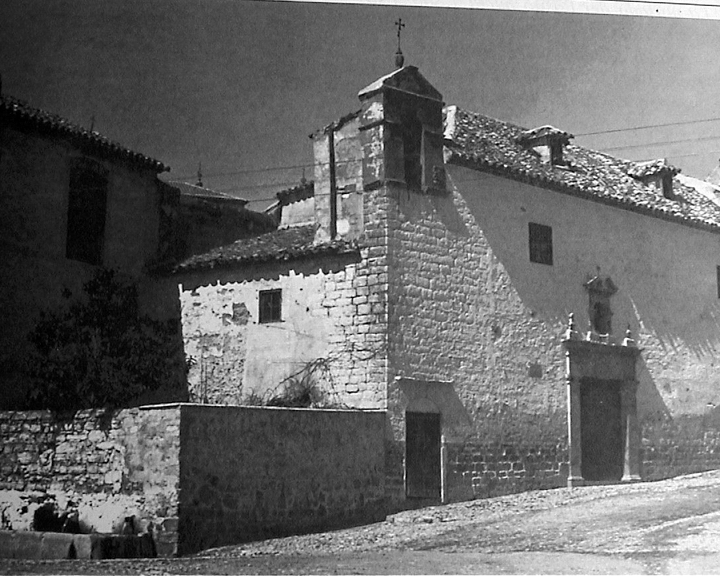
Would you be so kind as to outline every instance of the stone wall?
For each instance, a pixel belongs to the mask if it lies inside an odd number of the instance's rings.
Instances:
[[[529,438],[527,442],[510,445],[485,445],[472,443],[447,445],[447,499],[451,501],[490,497],[510,493],[534,489],[564,487],[566,483],[568,472],[568,456],[567,445],[563,443],[556,446],[535,446]]]
[[[539,453],[567,450],[567,396],[564,355],[560,342],[570,312],[574,313],[579,331],[587,327],[589,303],[583,284],[595,274],[611,277],[619,290],[611,299],[613,334],[623,336],[628,325],[642,350],[638,370],[637,404],[645,441],[644,477],[653,478],[718,466],[715,444],[720,428],[709,415],[720,402],[716,364],[720,351],[717,329],[717,235],[471,170],[449,166],[448,195],[423,195],[406,191],[401,185],[386,184],[388,203],[389,398],[388,407],[393,438],[402,452],[405,412],[417,410],[441,413],[443,434],[448,445],[467,445],[472,455],[457,459],[446,480],[446,496],[452,498],[563,484],[568,471],[557,462],[540,468],[524,466],[520,474],[500,474],[514,463],[495,460],[489,468],[479,446],[509,446],[518,454],[526,449],[528,438]],[[528,222],[553,226],[554,265],[533,264],[528,257]],[[495,483],[491,491],[483,483],[491,477]]]
[[[183,332],[186,354],[194,360],[187,379],[193,401],[215,404],[245,404],[253,397],[267,398],[282,392],[284,380],[301,372],[308,363],[320,359],[328,369],[316,373],[318,383],[334,404],[367,409],[385,408],[386,296],[383,288],[387,274],[386,265],[376,256],[373,248],[363,248],[360,254],[323,259],[308,259],[210,271],[180,277]],[[259,291],[282,289],[282,322],[263,323],[258,320]]]
[[[209,547],[267,537],[331,528],[356,523],[384,519],[384,412],[373,412],[183,405],[181,431],[182,443],[181,454],[180,531],[179,552],[185,554]]]
[[[179,483],[180,409],[168,407],[155,409],[130,409],[111,414],[96,410],[81,411],[71,418],[57,417],[48,412],[0,412],[0,433],[3,445],[0,461],[0,507],[9,526],[17,530],[30,530],[34,511],[47,496],[52,496],[60,508],[65,509],[71,501],[77,506],[83,531],[120,532],[126,517],[135,516],[137,531],[152,531],[160,554],[173,554],[176,548],[177,490]]]
[[[389,288],[389,411],[393,441],[401,445],[405,440],[405,414],[409,411],[435,412],[441,414],[442,432],[450,452],[444,490],[446,499],[455,500],[564,484],[568,474],[558,460],[567,446],[564,357],[560,344],[561,322],[542,316],[524,301],[503,263],[499,261],[460,194],[432,196],[409,193],[400,187],[389,186]],[[531,453],[540,454],[538,466],[531,465],[526,456]],[[398,491],[391,495],[398,502],[404,495]]]
[[[716,409],[701,417],[646,417],[640,423],[642,438],[641,463],[641,475],[644,480],[658,480],[683,474],[687,474],[720,468],[720,420]]]
[[[120,532],[127,516],[133,516],[137,532],[151,532],[159,555],[187,554],[207,547],[276,535],[322,529],[382,519],[385,513],[384,412],[284,409],[175,404],[128,409],[110,415],[100,411],[83,411],[63,420],[46,412],[0,412],[0,509],[3,529],[32,530],[33,512],[50,497],[61,510],[77,506],[82,531]]]

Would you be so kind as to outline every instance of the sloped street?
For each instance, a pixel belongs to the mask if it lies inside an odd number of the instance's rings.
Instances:
[[[658,482],[619,486],[603,486],[533,492],[404,512],[389,517],[385,522],[333,532],[285,538],[216,549],[192,557],[173,559],[110,561],[0,562],[0,574],[267,574],[425,574],[429,573],[480,574],[504,573],[607,574],[720,574],[720,470]]]

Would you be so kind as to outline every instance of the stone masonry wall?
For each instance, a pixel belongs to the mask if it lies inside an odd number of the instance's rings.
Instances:
[[[642,439],[641,458],[641,477],[646,480],[658,480],[683,474],[687,474],[720,468],[720,420],[717,409],[701,417],[657,418],[643,418],[640,423]]]
[[[186,354],[196,360],[188,376],[191,398],[208,403],[243,404],[253,395],[267,396],[280,390],[283,381],[299,372],[311,361],[322,360],[327,368],[322,384],[334,403],[357,408],[384,409],[387,404],[387,284],[388,280],[387,243],[387,193],[378,187],[364,191],[361,156],[362,135],[358,130],[357,119],[350,119],[335,133],[338,238],[357,240],[360,247],[357,254],[306,258],[221,269],[179,277]],[[315,135],[315,217],[318,227],[316,241],[329,241],[330,219],[330,178],[328,136],[322,131]],[[282,321],[265,324],[258,323],[259,290],[282,289]]]
[[[448,500],[462,500],[480,497],[490,497],[503,494],[541,488],[552,488],[564,486],[568,474],[567,469],[568,456],[566,443],[551,447],[545,445],[534,446],[529,438],[527,442],[509,445],[486,445],[470,443],[453,445],[447,445],[448,457],[447,484]]]
[[[179,479],[179,409],[142,409],[134,408],[111,414],[95,410],[80,411],[72,418],[64,419],[43,411],[19,412],[0,412],[0,435],[3,441],[0,456],[0,506],[7,526],[17,530],[30,530],[34,511],[48,495],[63,509],[72,501],[78,508],[81,526],[84,531],[119,532],[126,517],[135,516],[137,531],[152,531],[159,554],[173,554],[176,548],[177,510],[177,491]]]
[[[361,408],[385,408],[385,340],[383,324],[385,320],[385,294],[378,290],[384,279],[385,269],[376,264],[370,248],[364,248],[361,254],[317,260],[311,259],[213,271],[181,278],[182,327],[186,355],[194,359],[188,378],[191,399],[202,403],[241,405],[254,396],[268,397],[281,392],[283,380],[301,372],[309,362],[321,359],[328,370],[317,371],[318,383],[335,404]],[[262,324],[258,320],[259,291],[282,289],[282,321]]]
[[[179,553],[186,554],[208,547],[285,534],[324,529],[365,521],[376,521],[384,518],[384,412],[375,412],[216,406],[182,405],[182,431]]]
[[[441,414],[442,434],[448,449],[445,498],[455,500],[565,484],[567,469],[560,460],[567,449],[564,358],[560,345],[561,323],[543,317],[523,301],[503,263],[499,261],[462,197],[458,193],[432,196],[410,193],[398,187],[390,187],[389,308],[389,412],[394,441],[401,452],[405,437],[405,412],[410,411],[429,411]],[[398,490],[392,497],[402,499]]]
[[[123,410],[114,414],[85,410],[63,421],[47,412],[0,412],[2,447],[0,454],[0,508],[3,529],[31,530],[34,511],[49,498],[62,510],[75,505],[83,532],[120,532],[127,516],[134,516],[136,531],[152,533],[159,556],[187,554],[206,547],[281,534],[329,528],[385,518],[384,451],[385,412],[374,411],[313,410],[171,404]]]

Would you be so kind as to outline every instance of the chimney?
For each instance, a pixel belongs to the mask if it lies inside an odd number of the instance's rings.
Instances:
[[[314,157],[314,202],[315,220],[318,225],[315,241],[319,243],[340,240],[353,240],[362,234],[364,227],[362,173],[362,145],[360,139],[358,113],[354,112],[312,134]]]
[[[673,177],[679,173],[681,170],[668,163],[666,159],[659,159],[657,160],[640,163],[635,163],[628,171],[628,175],[641,182],[645,185],[655,190],[657,194],[669,199],[674,199],[673,188]]]
[[[533,129],[524,131],[516,138],[516,142],[522,146],[533,150],[541,159],[543,163],[555,166],[563,166],[567,164],[563,154],[564,148],[574,136],[568,132],[562,131],[550,125],[546,125]]]

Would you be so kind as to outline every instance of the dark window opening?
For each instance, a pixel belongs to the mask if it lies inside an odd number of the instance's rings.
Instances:
[[[406,186],[410,189],[414,189],[419,190],[422,185],[422,141],[423,129],[422,124],[417,117],[413,117],[404,125],[403,134],[404,166],[404,173]]]
[[[93,162],[86,160],[78,160],[71,166],[69,187],[67,220],[66,253],[67,258],[84,262],[95,265],[102,265],[106,213],[108,178],[103,167]]]
[[[673,178],[671,174],[664,174],[661,181],[663,196],[669,199],[674,199],[673,188]]]
[[[531,262],[549,265],[553,265],[552,227],[534,223],[529,223],[529,256]]]
[[[259,322],[262,323],[277,322],[282,320],[281,314],[282,310],[282,290],[267,290],[259,292]]]

